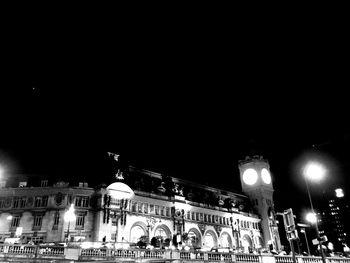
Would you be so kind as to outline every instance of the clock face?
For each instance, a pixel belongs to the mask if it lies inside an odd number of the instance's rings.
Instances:
[[[252,185],[256,183],[258,178],[258,174],[257,174],[256,170],[255,170],[251,168],[250,168],[246,170],[245,170],[243,174],[243,179],[244,183],[249,184],[247,185]]]
[[[271,182],[271,176],[269,171],[265,168],[263,168],[261,172],[262,179],[265,184],[270,184]]]

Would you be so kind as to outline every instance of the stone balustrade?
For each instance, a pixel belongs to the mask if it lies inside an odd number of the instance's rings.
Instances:
[[[264,254],[260,255],[254,254],[223,253],[217,252],[197,252],[189,251],[167,250],[151,249],[153,250],[143,249],[121,249],[99,248],[89,248],[46,246],[16,245],[12,245],[0,244],[0,259],[18,258],[22,258],[24,263],[27,258],[29,260],[34,258],[51,259],[89,260],[106,260],[118,258],[124,260],[131,260],[135,262],[153,261],[176,261],[173,263],[183,263],[196,262],[194,263],[225,262],[254,263],[294,263],[291,255],[276,255]],[[296,256],[296,263],[322,263],[321,257],[307,256]],[[350,263],[350,258],[340,257],[326,257],[327,263]]]

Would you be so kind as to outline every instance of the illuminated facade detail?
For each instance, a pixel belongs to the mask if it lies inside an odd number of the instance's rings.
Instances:
[[[261,215],[261,225],[263,236],[263,246],[267,248],[269,242],[273,244],[274,250],[279,251],[281,247],[280,239],[278,229],[276,222],[276,217],[274,208],[273,195],[274,190],[272,185],[269,164],[262,156],[254,156],[252,157],[248,157],[244,160],[239,161],[239,170],[240,172],[242,189],[243,193],[247,195],[251,201],[255,213]],[[251,235],[247,235],[244,242],[245,245],[249,244],[257,240],[255,237],[251,238]],[[254,174],[254,180],[248,180],[245,178],[246,174],[253,174],[252,170],[256,173],[256,177]]]

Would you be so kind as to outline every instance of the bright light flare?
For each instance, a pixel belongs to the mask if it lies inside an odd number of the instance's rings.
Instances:
[[[314,224],[315,222],[316,224],[317,219],[316,214],[311,212],[307,214],[305,218],[306,218],[307,221]]]
[[[304,169],[304,173],[305,177],[309,179],[314,181],[318,181],[322,179],[325,176],[326,170],[322,164],[315,162],[309,162]]]
[[[76,218],[74,206],[72,203],[69,209],[64,215],[64,220],[67,222],[71,222],[76,220]]]
[[[343,189],[339,188],[337,189],[335,189],[336,196],[337,198],[341,198],[345,196],[344,195]]]

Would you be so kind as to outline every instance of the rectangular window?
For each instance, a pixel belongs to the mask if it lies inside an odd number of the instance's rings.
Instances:
[[[89,205],[89,197],[87,196],[76,196],[75,202],[75,206],[78,207],[88,207]]]
[[[208,222],[211,223],[212,222],[211,218],[212,219],[210,214],[209,216],[208,214]]]
[[[60,215],[59,211],[56,211],[54,215],[54,219],[53,230],[57,230],[58,228],[59,223]]]
[[[46,207],[48,203],[48,196],[37,196],[36,198],[35,196],[35,201],[34,206],[37,207]]]
[[[4,199],[0,199],[0,208],[3,208],[5,203],[5,200]]]
[[[33,228],[33,230],[40,230],[41,228],[43,216],[42,214],[37,214],[39,215],[34,215]]]
[[[136,212],[137,210],[137,203],[136,202],[132,202],[132,212]]]
[[[207,222],[207,214],[204,214],[204,222]]]
[[[76,217],[76,229],[82,229],[84,228],[85,218],[85,213],[78,213]]]
[[[15,228],[19,226],[20,222],[20,216],[18,215],[16,215],[12,217],[11,226],[11,228]]]
[[[144,205],[144,213],[147,214],[148,214],[148,205],[146,202]]]
[[[42,207],[47,207],[48,203],[48,196],[43,196],[42,199]]]
[[[159,215],[159,206],[156,205],[155,208],[155,215]]]
[[[141,203],[139,203],[138,208],[138,212],[141,213],[142,213],[143,208],[142,210],[142,208],[143,204]]]
[[[164,216],[164,208],[162,205],[160,208],[160,215],[163,216]]]
[[[13,203],[13,208],[18,208],[19,207],[20,199],[19,197],[15,197]]]
[[[195,220],[195,214],[196,213],[192,212],[191,219],[194,220]]]
[[[166,209],[166,216],[169,217],[170,217],[170,209],[168,206]]]
[[[26,197],[21,197],[20,203],[20,207],[23,208],[26,206]]]
[[[153,214],[154,212],[154,205],[151,204],[150,207],[150,214]]]
[[[189,210],[187,213],[187,219],[189,219],[190,221],[191,217],[191,212]]]

